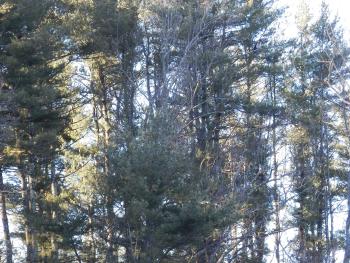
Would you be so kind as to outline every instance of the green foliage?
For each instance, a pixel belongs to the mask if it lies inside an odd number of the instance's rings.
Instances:
[[[226,207],[216,206],[210,202],[209,189],[202,186],[205,179],[205,174],[195,168],[194,163],[189,154],[186,144],[179,143],[176,131],[177,127],[170,121],[169,117],[157,117],[149,122],[150,128],[143,132],[137,139],[133,141],[128,149],[117,154],[114,165],[117,177],[107,183],[118,183],[111,188],[116,190],[117,199],[123,204],[120,213],[124,214],[123,220],[130,228],[132,233],[127,234],[140,245],[134,252],[138,261],[143,262],[149,260],[153,262],[159,260],[163,262],[162,258],[174,259],[185,253],[186,257],[190,256],[190,247],[200,247],[202,241],[210,236],[215,229],[219,230],[225,227],[223,214]]]
[[[347,99],[344,88],[340,94],[335,94],[334,85],[342,85],[349,76],[348,59],[350,53],[335,20],[331,20],[324,4],[318,22],[311,25],[307,7],[301,4],[298,18],[299,38],[283,42],[276,33],[278,20],[284,10],[274,9],[274,0],[205,1],[189,0],[184,1],[70,0],[0,0],[0,165],[16,179],[5,183],[5,188],[18,192],[10,199],[10,208],[20,226],[18,234],[26,247],[26,262],[150,263],[157,262],[239,262],[262,263],[272,254],[266,238],[276,232],[276,259],[280,246],[278,239],[285,227],[294,227],[299,232],[285,253],[291,252],[298,262],[329,262],[331,253],[344,244],[343,232],[335,233],[333,228],[334,204],[346,197],[349,150]],[[277,217],[290,208],[292,219],[287,225]],[[281,195],[285,182],[292,183],[284,201]],[[286,172],[282,161],[292,170]]]

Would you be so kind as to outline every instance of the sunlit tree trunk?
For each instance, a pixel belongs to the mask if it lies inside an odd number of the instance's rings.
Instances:
[[[56,171],[55,167],[55,163],[53,160],[51,163],[51,193],[54,198],[57,198],[58,194],[58,185]],[[57,263],[58,261],[58,246],[55,233],[51,233],[51,262],[53,263]],[[53,208],[51,212],[51,218],[54,224],[56,223],[57,213],[56,208]]]
[[[2,214],[1,212],[4,237],[5,246],[6,252],[6,263],[11,263],[14,261],[12,260],[13,254],[12,245],[11,241],[9,225],[7,214],[6,199],[6,191],[4,187],[3,176],[3,170],[1,166],[0,168],[0,188],[1,196],[0,194],[1,202],[1,206]]]
[[[348,160],[348,164],[347,183],[347,196],[346,194],[347,200],[347,216],[345,230],[345,247],[343,263],[349,263],[350,261],[350,208],[350,160]],[[343,120],[348,141],[348,144],[350,141],[350,128],[348,122],[348,115],[344,106],[343,113]],[[350,148],[348,145],[348,155],[350,152]]]

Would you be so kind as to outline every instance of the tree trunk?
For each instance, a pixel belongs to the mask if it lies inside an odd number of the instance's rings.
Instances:
[[[94,218],[93,220],[94,212],[94,207],[92,203],[92,200],[90,200],[90,203],[88,209],[88,214],[89,232],[88,248],[87,257],[88,257],[87,260],[88,263],[95,263],[96,261],[96,251],[94,233]]]
[[[280,263],[280,244],[281,240],[280,233],[280,198],[278,190],[278,173],[277,152],[277,148],[276,150],[277,145],[276,124],[276,116],[275,109],[274,109],[273,118],[273,132],[272,136],[273,136],[272,140],[273,154],[273,173],[274,189],[274,193],[273,198],[274,196],[275,216],[275,226],[276,230],[275,239],[275,249],[276,263]],[[275,108],[277,106],[276,93],[276,78],[274,74],[272,82],[272,95],[273,107]]]
[[[29,195],[29,190],[27,182],[27,177],[24,172],[22,167],[20,169],[22,185],[22,197],[24,216],[24,228],[25,234],[26,254],[26,262],[29,263],[33,263],[33,253],[34,253],[32,245],[31,238],[30,224],[28,220],[28,216],[30,212]]]
[[[345,232],[346,237],[345,246],[345,253],[343,263],[349,263],[350,261],[350,208],[349,210],[350,204],[350,172],[348,172],[347,183],[347,205],[348,207],[347,212],[347,216]],[[350,166],[350,160],[349,162],[349,168]]]
[[[350,261],[350,208],[350,172],[348,172],[347,179],[347,217],[345,231],[345,251],[344,256],[343,263],[349,263]],[[350,141],[350,131],[348,123],[348,116],[344,106],[343,113],[343,118],[346,134],[348,139],[348,143],[349,145]],[[350,153],[350,146],[348,145],[348,154]],[[350,160],[348,160],[348,169],[350,166]]]
[[[6,263],[11,263],[13,262],[12,257],[13,256],[12,245],[10,235],[9,225],[8,220],[6,206],[6,195],[4,187],[3,180],[2,168],[0,166],[0,181],[1,201],[2,217],[2,221],[4,234],[4,238],[6,251]]]
[[[36,263],[37,261],[37,251],[36,236],[35,231],[34,231],[32,222],[28,222],[29,228],[30,241],[31,243],[30,248],[31,250],[29,255],[30,257],[30,262],[32,263]],[[28,186],[27,190],[28,194],[28,202],[29,206],[28,215],[30,219],[30,221],[33,216],[33,212],[35,211],[35,205],[36,207],[35,200],[33,186],[33,180],[32,176],[29,176],[28,181]]]
[[[51,193],[54,198],[58,196],[58,188],[54,161],[52,161],[51,164]],[[58,247],[55,233],[51,233],[51,262],[53,263],[57,263],[58,261]],[[57,212],[55,206],[52,210],[51,219],[52,217],[53,224],[56,224],[55,220],[56,222]]]

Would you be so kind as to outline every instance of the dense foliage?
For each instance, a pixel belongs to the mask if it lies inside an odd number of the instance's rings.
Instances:
[[[90,263],[105,262],[152,263],[156,262],[233,263],[293,262],[304,263],[336,263],[344,253],[344,263],[350,262],[350,198],[349,61],[350,50],[347,46],[337,20],[330,17],[328,7],[323,3],[319,18],[312,20],[306,3],[301,1],[297,16],[298,36],[290,39],[281,36],[277,26],[284,11],[275,7],[278,0],[166,0],[0,0],[0,183],[3,239],[0,243],[0,262],[83,262]],[[339,227],[337,217],[347,218],[345,230]]]

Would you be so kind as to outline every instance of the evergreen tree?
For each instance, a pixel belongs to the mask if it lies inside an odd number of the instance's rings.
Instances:
[[[60,7],[58,2],[27,1],[7,1],[3,4],[8,6],[8,11],[5,15],[1,25],[3,48],[1,56],[4,72],[3,77],[7,85],[13,89],[11,98],[10,113],[17,118],[12,127],[15,137],[14,141],[4,149],[5,155],[13,157],[13,161],[10,165],[18,167],[22,182],[22,191],[25,240],[27,248],[27,262],[35,262],[42,258],[47,258],[49,253],[52,262],[56,262],[56,247],[55,242],[57,212],[55,203],[48,200],[48,194],[58,195],[58,177],[54,174],[57,156],[63,141],[67,138],[66,129],[69,124],[69,115],[65,111],[65,107],[68,96],[64,88],[65,77],[62,73],[66,62],[60,59],[65,50],[63,40],[62,29],[55,23],[59,17]],[[44,231],[42,230],[44,225],[49,228]],[[51,173],[48,171],[51,165]],[[49,240],[51,235],[51,246]]]
[[[332,93],[329,84],[336,84],[340,80],[335,75],[334,68],[329,67],[329,55],[335,51],[334,38],[338,37],[336,20],[332,21],[328,16],[328,7],[323,3],[321,14],[318,20],[311,26],[307,25],[303,26],[299,41],[300,48],[294,62],[299,78],[288,97],[289,107],[292,111],[291,120],[294,127],[291,147],[295,172],[295,188],[298,206],[295,213],[299,233],[297,238],[298,244],[297,253],[299,262],[328,262],[330,250],[333,245],[334,233],[329,231],[329,216],[333,214],[329,207],[330,198],[335,195],[330,190],[330,180],[337,176],[332,167],[334,152],[332,145],[334,144],[334,132],[329,124],[335,121],[331,116],[332,106],[328,101],[332,101]],[[343,42],[339,37],[337,43]]]
[[[350,260],[350,211],[345,230],[337,232],[334,217],[341,208],[338,203],[347,200],[350,205],[349,166],[348,90],[347,86],[349,53],[336,19],[330,19],[328,7],[324,4],[319,18],[313,24],[305,1],[300,2],[297,20],[299,38],[284,40],[278,33],[278,22],[283,10],[274,7],[279,1],[269,0],[186,0],[152,1],[120,0],[0,0],[0,196],[4,237],[0,259],[8,262],[108,262],[185,262],[208,263],[214,262],[263,263],[275,257],[276,262],[334,262],[339,249],[345,249],[344,263]],[[22,244],[26,249],[23,253],[17,253],[16,244]]]

